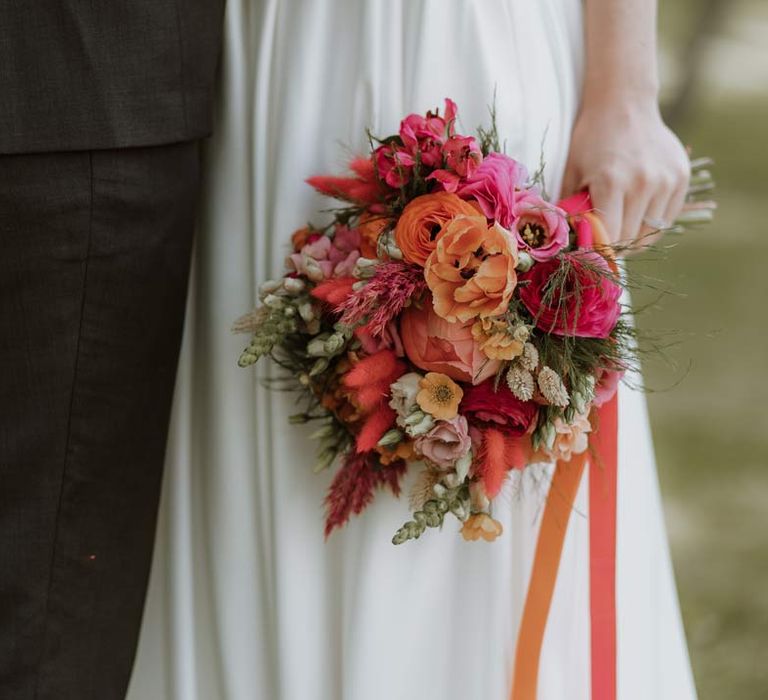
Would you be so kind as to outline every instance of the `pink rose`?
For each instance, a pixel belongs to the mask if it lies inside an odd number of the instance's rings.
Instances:
[[[415,449],[426,459],[440,468],[448,469],[454,466],[456,462],[468,452],[471,446],[471,442],[468,432],[468,424],[466,418],[460,414],[450,420],[440,420],[425,434],[417,438],[415,442]]]
[[[554,291],[549,289],[551,278],[565,262],[555,258],[535,264],[529,271],[519,276],[518,293],[522,302],[534,318],[538,328],[553,335],[599,338],[609,338],[619,318],[621,311],[619,300],[622,291],[605,259],[599,254],[593,251],[580,250],[565,256],[571,267],[562,288]]]
[[[552,257],[569,244],[569,227],[564,211],[546,201],[535,192],[529,191],[521,194],[513,207],[514,227],[519,249],[528,252],[532,258],[538,261],[543,261]]]
[[[455,192],[464,199],[473,199],[477,201],[486,217],[494,220],[505,228],[511,228],[514,218],[513,208],[518,196],[517,190],[525,185],[528,175],[524,166],[508,156],[498,153],[490,153],[479,166]]]
[[[460,407],[461,413],[466,416],[472,424],[484,424],[503,430],[507,435],[519,436],[532,432],[536,425],[538,414],[538,405],[532,401],[523,402],[516,397],[503,382],[494,390],[494,382],[490,380],[466,389]]]
[[[492,376],[498,371],[501,363],[497,360],[491,360],[483,354],[472,334],[473,321],[462,323],[454,323],[446,321],[435,314],[430,299],[426,299],[422,307],[410,306],[401,314],[400,327],[400,334],[407,357],[416,366],[426,371],[443,373],[455,380],[470,383],[479,383]]]

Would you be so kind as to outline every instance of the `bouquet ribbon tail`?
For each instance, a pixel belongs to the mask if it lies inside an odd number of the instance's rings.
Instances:
[[[616,610],[615,601],[617,475],[618,461],[618,401],[616,395],[593,414],[594,429],[591,441],[591,449],[567,462],[558,462],[555,468],[541,524],[528,591],[519,630],[510,700],[536,700],[540,655],[568,522],[585,467],[589,463],[590,583],[591,660],[591,700],[616,700]]]

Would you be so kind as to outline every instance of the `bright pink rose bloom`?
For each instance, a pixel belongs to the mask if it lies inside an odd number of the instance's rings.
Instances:
[[[523,187],[528,177],[525,167],[510,157],[499,153],[490,153],[477,168],[455,192],[463,198],[476,200],[487,218],[494,220],[505,228],[511,228],[514,220],[513,208],[519,195],[517,190]]]
[[[467,419],[463,416],[459,414],[450,420],[440,420],[425,434],[417,438],[415,442],[415,450],[433,464],[442,469],[448,469],[454,466],[457,460],[464,456],[469,450],[471,446],[471,440],[469,436]]]
[[[483,424],[503,430],[507,435],[520,436],[531,432],[535,429],[538,415],[538,405],[532,401],[525,402],[518,399],[514,395],[503,382],[494,391],[494,382],[490,380],[466,389],[460,405],[461,414],[466,415],[471,424]]]
[[[569,226],[564,211],[548,202],[533,191],[528,191],[520,194],[519,198],[513,207],[514,227],[519,249],[528,252],[534,260],[543,261],[552,257],[569,244]]]
[[[482,153],[474,137],[453,136],[446,143],[442,151],[445,161],[445,168],[433,171],[426,180],[434,179],[441,183],[443,190],[453,193],[457,190],[461,182],[474,173],[483,160]]]
[[[625,373],[625,370],[600,368],[598,371],[596,379],[595,394],[593,401],[594,406],[599,407],[608,402],[616,394],[619,384]]]
[[[399,134],[405,148],[410,154],[415,156],[416,150],[420,151],[422,163],[430,168],[435,168],[441,165],[443,158],[442,147],[446,140],[454,135],[457,109],[455,103],[449,99],[445,99],[445,105],[444,116],[430,112],[425,116],[414,114],[409,115],[401,122]]]
[[[393,144],[385,144],[374,150],[374,155],[379,177],[388,185],[397,190],[409,181],[415,162],[414,157],[404,149]]]
[[[607,338],[615,327],[621,312],[619,301],[622,290],[616,282],[605,258],[593,251],[582,251],[566,254],[572,268],[562,290],[551,293],[548,302],[544,301],[551,277],[561,265],[559,257],[535,264],[530,271],[519,276],[518,292],[522,302],[533,316],[539,329],[555,335],[600,338]]]
[[[400,334],[407,357],[416,366],[426,371],[442,373],[458,381],[470,383],[479,383],[494,375],[500,367],[499,360],[491,360],[484,355],[472,335],[473,320],[466,323],[452,323],[444,320],[434,313],[431,299],[427,299],[421,308],[413,305],[404,310],[400,322]]]

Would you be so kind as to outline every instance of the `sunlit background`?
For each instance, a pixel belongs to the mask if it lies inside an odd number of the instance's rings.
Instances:
[[[710,155],[716,160],[717,197],[720,207],[715,225],[668,241],[669,251],[638,262],[643,272],[670,281],[674,293],[640,316],[641,327],[677,331],[680,344],[669,351],[673,363],[651,358],[644,363],[651,392],[649,400],[674,561],[694,670],[701,700],[763,700],[768,697],[768,381],[768,161],[768,3],[763,0],[661,0],[665,117],[697,155]]]

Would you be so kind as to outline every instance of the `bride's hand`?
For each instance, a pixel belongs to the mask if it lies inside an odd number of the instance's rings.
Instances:
[[[563,196],[588,187],[595,208],[602,216],[613,243],[635,249],[652,244],[661,234],[658,230],[670,227],[681,212],[689,185],[690,167],[687,152],[677,137],[663,122],[657,106],[655,102],[640,109],[636,105],[584,104],[574,127],[571,146],[563,184]]]

